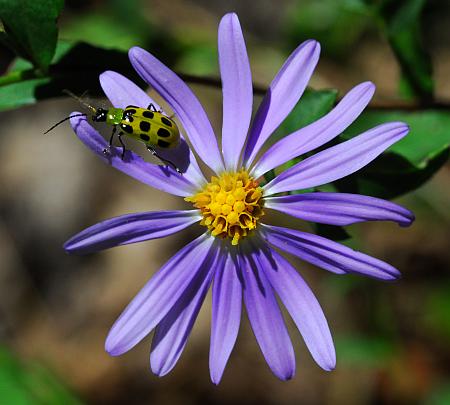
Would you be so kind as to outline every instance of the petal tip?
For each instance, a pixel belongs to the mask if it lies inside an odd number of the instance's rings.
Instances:
[[[128,54],[129,58],[132,59],[138,58],[143,52],[147,52],[145,50],[137,46],[133,46],[133,47],[129,49]]]
[[[217,372],[210,372],[210,378],[212,383],[217,386],[220,382],[222,378],[222,374]]]
[[[364,87],[364,90],[369,93],[374,94],[376,89],[376,85],[372,82],[370,81],[366,81],[360,84],[362,85],[360,86]]]
[[[121,348],[113,345],[111,344],[109,344],[108,339],[105,344],[105,350],[110,356],[114,356],[115,357],[120,355],[124,353],[127,350],[121,350]]]
[[[402,227],[408,227],[412,225],[416,218],[414,214],[411,211],[407,210],[407,212],[405,215],[405,219],[401,222],[398,224]]]

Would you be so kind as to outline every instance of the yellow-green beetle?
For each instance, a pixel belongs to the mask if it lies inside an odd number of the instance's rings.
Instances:
[[[151,104],[146,108],[139,107],[131,105],[124,109],[118,108],[96,108],[86,103],[78,97],[67,91],[65,92],[72,96],[88,108],[93,113],[92,117],[92,121],[97,122],[104,122],[109,125],[113,126],[112,133],[109,142],[109,148],[111,148],[118,127],[119,129],[117,136],[122,147],[122,158],[124,157],[126,149],[121,136],[125,135],[144,143],[149,151],[155,156],[165,163],[171,165],[177,172],[181,172],[172,162],[158,155],[154,147],[165,149],[173,148],[179,145],[180,141],[180,132],[175,122],[161,112],[156,110],[155,106]],[[75,116],[87,116],[87,114],[77,114],[65,118],[50,128],[44,133],[47,133],[63,122]],[[108,149],[104,149],[105,154],[110,153]]]

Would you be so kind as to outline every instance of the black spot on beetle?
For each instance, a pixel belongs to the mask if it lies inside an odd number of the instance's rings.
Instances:
[[[150,129],[150,123],[146,121],[141,121],[139,126],[140,126],[141,131],[146,132],[148,132]]]
[[[131,123],[131,122],[135,121],[134,120],[133,116],[129,115],[125,115],[124,120]]]
[[[150,119],[153,119],[154,117],[154,113],[150,111],[145,111],[142,113],[143,117]]]
[[[158,140],[157,145],[162,148],[166,148],[170,146],[170,143],[163,140]]]
[[[129,115],[133,115],[136,114],[136,109],[131,109],[127,108],[125,111],[125,114]]]
[[[129,134],[133,133],[133,128],[129,125],[125,124],[121,124],[121,126],[122,130]]]
[[[161,137],[168,137],[170,136],[170,132],[167,129],[163,128],[159,128],[157,132],[157,135]]]
[[[144,134],[140,134],[141,141],[142,140],[147,142],[151,139],[150,138],[148,135]]]
[[[165,117],[161,117],[161,122],[167,126],[170,127],[172,127],[172,123],[169,119]]]
[[[127,111],[129,109],[138,109],[139,107],[132,105],[130,105],[126,107]]]

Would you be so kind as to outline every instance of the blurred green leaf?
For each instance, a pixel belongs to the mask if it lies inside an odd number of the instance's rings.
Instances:
[[[424,313],[426,314],[425,327],[438,333],[445,342],[450,338],[450,294],[449,296],[450,286],[448,283],[439,287],[435,287],[430,292],[425,304],[425,309]]]
[[[431,394],[425,399],[424,404],[427,405],[446,405],[450,404],[450,383],[448,380],[443,384],[441,384],[431,392]]]
[[[120,23],[115,17],[103,12],[96,13],[92,12],[87,14],[83,14],[61,29],[60,35],[63,39],[84,42],[107,49],[116,49],[126,51],[133,46],[145,41],[140,35],[133,31],[126,25]]]
[[[62,89],[69,89],[76,94],[81,94],[87,90],[91,96],[104,96],[99,84],[98,75],[106,70],[115,70],[123,74],[136,82],[144,84],[132,68],[126,53],[115,50],[101,48],[82,43],[59,42],[53,63],[50,67],[48,75],[38,78],[33,77],[33,72],[29,63],[22,59],[16,59],[8,75],[0,77],[0,111],[32,104],[39,100],[62,96]],[[9,85],[8,78],[12,81]]]
[[[382,337],[375,338],[351,336],[339,336],[335,338],[336,350],[339,354],[339,360],[343,363],[351,364],[359,366],[372,367],[379,367],[385,364],[395,355],[395,346],[389,341]]]
[[[404,95],[416,96],[422,101],[430,101],[433,96],[433,88],[432,71],[430,58],[423,44],[421,33],[421,16],[427,0],[370,0],[379,19],[381,21],[383,30],[401,66],[403,75],[402,88]]]
[[[349,176],[334,183],[340,192],[350,192],[364,194],[384,198],[391,199],[416,189],[428,180],[448,159],[450,143],[450,114],[444,111],[425,111],[409,112],[395,111],[391,112],[379,111],[367,111],[356,122],[349,127],[341,137],[342,141],[353,137],[374,126],[391,121],[404,121],[410,126],[410,133],[400,141],[393,145],[384,153],[374,161],[354,174]]]
[[[56,47],[58,31],[57,26],[57,18],[62,10],[64,5],[64,0],[18,0],[14,1],[8,0],[0,0],[0,17],[7,37],[4,38],[17,54],[33,63],[31,64],[45,74],[52,60]]]
[[[333,89],[319,90],[308,88],[305,91],[300,100],[286,119],[280,126],[270,140],[274,142],[311,123],[322,117],[332,109],[336,101],[337,95],[337,90]]]
[[[412,191],[418,188],[431,178],[446,162],[449,156],[449,149],[445,149],[441,153],[430,159],[425,167],[419,169],[397,154],[391,153],[384,153],[374,161],[357,172],[334,183],[339,192],[345,192],[361,194],[387,199],[392,199]]]
[[[423,169],[427,167],[432,160],[450,146],[450,112],[444,111],[435,111],[430,110],[426,111],[409,112],[395,111],[369,111],[364,113],[345,133],[345,138],[350,138],[372,127],[385,122],[394,121],[401,121],[407,123],[410,127],[410,133],[404,138],[392,146],[389,151],[397,154],[405,159],[418,169]]]
[[[81,401],[76,398],[51,372],[41,365],[34,363],[22,364],[7,348],[0,348],[0,393],[1,397],[0,401],[2,404],[27,405],[80,405]]]
[[[319,41],[328,55],[345,56],[353,51],[352,45],[354,45],[370,24],[370,16],[367,7],[362,0],[297,0],[287,9],[285,27],[286,25],[286,33],[290,43],[294,46],[308,38],[313,38]]]

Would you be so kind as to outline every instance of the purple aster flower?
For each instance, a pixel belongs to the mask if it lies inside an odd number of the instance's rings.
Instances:
[[[79,138],[106,163],[150,186],[181,197],[193,204],[193,210],[134,213],[107,220],[84,230],[66,243],[64,248],[71,253],[86,253],[121,245],[164,237],[199,222],[205,233],[184,247],[155,274],[125,309],[113,326],[106,340],[106,350],[112,355],[119,355],[131,349],[155,328],[150,359],[152,371],[161,376],[171,371],[181,354],[208,290],[212,283],[212,316],[210,358],[211,381],[218,384],[237,338],[243,302],[259,346],[272,372],[282,380],[290,379],[295,373],[294,351],[277,300],[277,296],[290,314],[317,364],[327,371],[335,368],[335,351],[328,325],[320,305],[301,276],[276,248],[336,274],[360,274],[382,280],[395,280],[400,273],[389,264],[322,237],[292,229],[264,224],[264,212],[271,209],[312,222],[336,225],[345,225],[365,221],[390,220],[404,226],[411,225],[413,213],[394,203],[367,196],[328,192],[280,195],[286,192],[319,186],[347,176],[363,167],[408,133],[408,126],[398,121],[380,125],[352,139],[318,152],[286,170],[266,184],[261,180],[263,174],[302,154],[310,152],[336,137],[354,121],[368,104],[374,92],[374,84],[367,82],[357,85],[324,117],[280,140],[256,159],[266,141],[291,111],[304,91],[318,61],[320,48],[316,41],[308,40],[295,49],[274,79],[250,127],[253,100],[251,70],[240,25],[236,14],[226,14],[220,23],[218,37],[219,59],[223,90],[223,119],[221,152],[207,115],[195,95],[179,77],[148,52],[135,46],[129,53],[131,63],[142,78],[162,96],[172,108],[197,154],[216,173],[209,179],[205,178],[185,140],[170,157],[183,171],[182,176],[171,168],[149,163],[130,151],[121,159],[121,148],[112,148],[111,154],[103,155],[107,142],[83,117],[72,118],[71,123]],[[146,93],[118,73],[107,71],[100,76],[101,86],[114,107],[158,105]]]

